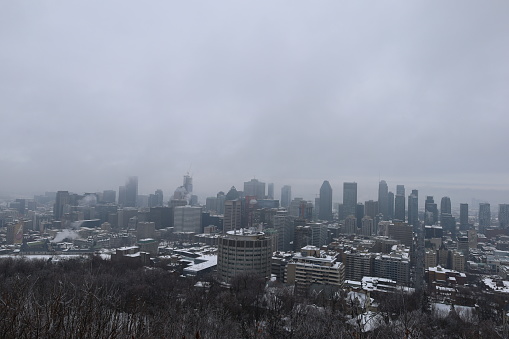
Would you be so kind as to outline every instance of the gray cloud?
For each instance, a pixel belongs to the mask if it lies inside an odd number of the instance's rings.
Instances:
[[[192,3],[123,1],[74,3],[59,2],[3,3],[0,9],[0,106],[2,121],[2,140],[0,163],[3,190],[10,192],[33,192],[62,189],[89,191],[118,187],[129,174],[140,176],[140,191],[147,193],[159,188],[170,194],[191,165],[195,180],[195,189],[202,197],[244,182],[253,176],[282,185],[291,183],[297,196],[313,197],[324,179],[329,179],[338,193],[343,181],[356,181],[375,197],[379,174],[391,184],[438,187],[493,188],[509,190],[505,172],[509,165],[503,149],[507,142],[509,70],[509,21],[505,18],[509,6],[506,2],[456,2],[422,1],[407,3],[389,1],[373,4],[326,1],[314,4],[306,1],[241,3],[232,1]]]

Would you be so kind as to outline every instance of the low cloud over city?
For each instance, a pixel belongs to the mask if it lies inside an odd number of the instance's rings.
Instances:
[[[170,194],[188,171],[194,175],[196,193],[204,198],[255,177],[279,186],[291,184],[296,194],[312,200],[324,179],[330,181],[338,197],[342,181],[359,181],[359,193],[367,199],[374,197],[380,177],[392,186],[397,184],[445,192],[452,188],[465,196],[490,199],[479,192],[508,191],[506,146],[508,141],[509,35],[508,2],[447,2],[435,1],[363,3],[352,2],[262,1],[251,3],[224,1],[192,3],[184,2],[88,1],[84,3],[66,2],[7,2],[0,5],[0,105],[2,132],[0,171],[3,194],[71,190],[79,192],[118,188],[130,174],[139,176],[140,193],[148,193],[160,188]]]

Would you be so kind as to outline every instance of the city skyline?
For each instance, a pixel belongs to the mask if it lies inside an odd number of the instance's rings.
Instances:
[[[2,144],[0,151],[0,197],[26,196],[60,190],[79,192],[118,190],[128,176],[139,176],[139,192],[146,195],[160,188],[167,197],[180,185],[183,173],[193,173],[194,192],[204,202],[206,198],[256,177],[266,183],[274,183],[276,197],[282,185],[292,185],[292,196],[314,201],[323,180],[331,182],[334,201],[342,201],[342,182],[358,182],[358,201],[377,200],[378,181],[385,180],[393,193],[397,184],[404,184],[408,192],[415,188],[422,194],[421,205],[426,195],[451,197],[453,206],[476,199],[494,204],[507,203],[509,158],[502,156],[507,139],[509,96],[509,38],[508,3],[464,1],[460,4],[435,1],[375,4],[324,2],[319,4],[297,1],[289,5],[264,1],[249,4],[223,1],[208,4],[173,3],[141,4],[130,0],[119,3],[8,3],[0,10],[0,58],[0,110],[2,117]]]

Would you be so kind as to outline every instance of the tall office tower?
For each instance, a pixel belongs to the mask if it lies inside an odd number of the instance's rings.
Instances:
[[[197,207],[188,205],[184,206],[174,207],[174,232],[187,232],[202,233],[202,211],[201,207]]]
[[[125,185],[125,207],[136,207],[136,201],[138,194],[138,177],[136,176],[132,176],[130,177],[129,177]]]
[[[405,189],[404,185],[397,185],[396,188],[396,195],[401,195],[405,196]]]
[[[441,202],[441,206],[440,213],[442,214],[447,213],[445,214],[450,214],[452,213],[451,208],[451,201],[449,197],[442,197]]]
[[[293,248],[292,248],[294,252],[299,252],[302,247],[309,245],[312,243],[313,233],[313,229],[309,226],[297,225],[299,226],[295,226],[294,233]]]
[[[353,182],[345,182],[343,185],[343,214],[346,218],[351,215],[356,216],[357,196],[357,183]]]
[[[248,274],[252,277],[269,278],[271,273],[272,247],[272,239],[261,232],[255,232],[247,230],[230,231],[224,236],[218,239],[217,270],[217,276],[220,281],[231,284],[233,277],[244,274]]]
[[[507,228],[509,225],[509,204],[499,204],[499,208],[498,219],[500,227],[501,228]]]
[[[125,206],[126,200],[126,187],[124,186],[119,186],[119,192],[118,201],[118,205],[123,206],[121,207]]]
[[[217,197],[207,197],[206,200],[205,210],[209,212],[213,211],[211,212],[217,213],[216,209],[217,205]]]
[[[223,233],[233,230],[239,230],[241,227],[241,215],[242,217],[241,201],[238,199],[234,200],[225,200],[225,207],[223,223]]]
[[[394,208],[395,198],[394,193],[389,191],[388,194],[388,220],[392,220],[394,216]]]
[[[440,215],[440,224],[443,230],[445,231],[449,231],[454,239],[455,235],[456,237],[456,220],[454,216],[451,215],[453,214],[448,213],[444,213]]]
[[[397,194],[395,197],[395,207],[394,220],[405,221],[405,197],[406,196]]]
[[[287,210],[281,209],[276,212],[276,214],[274,217],[274,228],[277,232],[277,251],[290,251],[292,248],[292,243],[294,236],[294,228],[291,219]]]
[[[64,214],[64,209],[65,205],[69,205],[70,203],[70,195],[68,191],[58,191],[56,195],[56,199],[53,212],[54,218],[56,220],[61,220]]]
[[[250,179],[252,180],[248,182],[244,182],[244,195],[247,196],[253,196],[257,198],[255,199],[264,199],[265,197],[265,183],[261,182],[256,179]]]
[[[164,205],[164,201],[163,192],[161,189],[157,189],[154,194],[156,197],[157,206],[162,206]]]
[[[425,224],[428,225],[433,225],[437,223],[438,221],[438,210],[437,206],[434,202],[433,196],[428,196],[426,197],[425,206]]]
[[[314,211],[314,218],[316,221],[319,217],[320,213],[320,198],[316,196],[314,206],[315,206]]]
[[[329,181],[325,180],[322,185],[320,189],[320,195],[319,218],[320,220],[333,221],[332,206],[332,188]]]
[[[388,194],[388,187],[387,183],[383,180],[381,180],[379,184],[378,197],[378,201],[379,213],[382,213],[383,217],[383,220],[388,220],[389,211]]]
[[[357,224],[360,225],[361,225],[362,221],[362,219],[365,215],[365,211],[364,206],[362,203],[357,203],[356,209],[356,213],[355,215],[357,220]]]
[[[189,174],[184,175],[183,180],[183,187],[185,188],[186,192],[190,194],[193,192],[193,187],[192,178]]]
[[[418,190],[412,190],[412,192],[408,197],[408,224],[412,225],[414,230],[415,231],[419,229],[418,206]]]
[[[217,204],[215,210],[218,215],[220,215],[224,214],[224,209],[226,198],[226,196],[224,192],[220,191],[221,192],[218,192],[216,196],[217,198]]]
[[[490,204],[488,203],[480,203],[479,208],[479,232],[481,233],[485,233],[486,228],[490,226],[491,226],[491,219]]]
[[[16,201],[18,212],[20,215],[24,215],[25,214],[26,204],[26,200],[24,199],[16,199]]]
[[[373,219],[375,219],[375,217],[378,213],[378,202],[376,201],[370,200],[365,202],[365,215],[370,217]]]
[[[292,187],[288,185],[284,185],[281,189],[281,207],[286,208],[288,208],[292,199],[291,188]]]
[[[344,207],[343,203],[338,203],[337,206],[337,210],[338,220],[343,220],[348,216],[346,215],[345,214]]]
[[[460,203],[460,230],[467,230],[470,228],[468,214],[468,204],[466,203]]]
[[[274,183],[268,183],[268,186],[267,199],[273,200],[274,198]]]
[[[107,203],[115,203],[116,201],[116,191],[112,190],[105,190],[103,191],[102,202]]]

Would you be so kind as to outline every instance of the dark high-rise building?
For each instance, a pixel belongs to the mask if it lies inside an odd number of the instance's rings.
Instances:
[[[408,224],[412,225],[415,231],[419,228],[418,207],[418,190],[412,190],[412,193],[409,195],[408,200]]]
[[[391,220],[393,219],[394,215],[394,206],[395,200],[394,202],[395,197],[393,192],[388,192],[388,219]]]
[[[288,185],[284,185],[281,189],[281,207],[288,208],[292,199],[291,188],[292,187]]]
[[[461,203],[460,206],[460,230],[468,230],[469,228],[468,208],[468,204],[466,203]]]
[[[116,191],[112,190],[104,190],[103,193],[102,198],[102,202],[107,203],[115,203],[116,201]]]
[[[189,174],[184,175],[183,182],[183,186],[188,194],[189,194],[190,196],[193,191],[193,187],[192,178]]]
[[[361,203],[357,203],[356,207],[356,211],[355,215],[357,220],[357,224],[360,225],[362,224],[362,220],[365,215],[365,209],[363,204]]]
[[[268,183],[268,186],[267,199],[272,200],[274,199],[274,183]]]
[[[425,202],[425,215],[424,217],[426,226],[427,225],[432,225],[437,223],[438,221],[438,210],[437,205],[434,201],[433,196],[427,196]]]
[[[499,204],[499,210],[498,219],[500,227],[501,228],[507,228],[509,225],[509,204]]]
[[[488,203],[480,203],[479,208],[479,232],[484,234],[487,227],[491,226],[491,217],[490,204]]]
[[[388,220],[389,213],[388,192],[388,187],[387,183],[383,180],[379,183],[378,197],[378,201],[379,213],[382,213],[383,217],[383,220]]]
[[[353,182],[345,182],[343,186],[343,214],[346,218],[351,215],[356,216],[357,196],[357,183]]]
[[[136,207],[136,201],[138,194],[138,177],[136,176],[132,176],[130,177],[129,177],[125,185],[125,207]]]
[[[442,214],[447,213],[445,214],[450,214],[452,213],[451,208],[451,201],[449,197],[442,197],[441,202],[441,206],[440,213]]]
[[[320,196],[319,219],[321,220],[333,221],[332,206],[332,188],[329,181],[325,180],[322,185],[320,189]]]
[[[225,197],[225,200],[235,200],[240,198],[240,194],[239,193],[233,185],[230,190],[228,192]]]
[[[61,220],[63,215],[64,215],[64,206],[70,204],[70,195],[68,191],[58,191],[56,195],[56,199],[54,207],[53,215],[55,220]]]
[[[405,196],[405,189],[404,185],[397,185],[396,188],[396,195],[401,195]]]
[[[125,206],[126,198],[126,187],[124,186],[119,186],[118,204],[118,205],[123,206]]]
[[[149,196],[148,203],[148,207],[152,207],[163,206],[163,194],[162,190],[158,189],[159,190],[156,190],[154,194],[150,194]]]
[[[378,203],[377,201],[369,200],[370,201],[365,201],[365,214],[373,219],[375,219],[375,217],[378,213]]]
[[[404,222],[405,220],[405,196],[403,195],[397,194],[395,197],[395,207],[394,220],[398,220]]]
[[[264,199],[265,197],[265,183],[261,182],[256,179],[252,179],[248,182],[244,182],[244,195],[247,196],[253,196],[257,198],[255,199]]]

